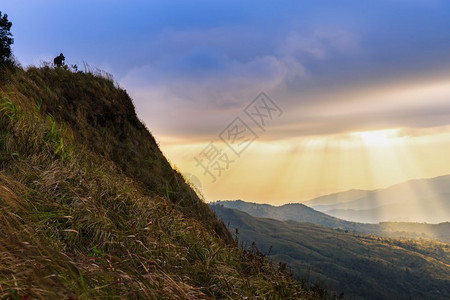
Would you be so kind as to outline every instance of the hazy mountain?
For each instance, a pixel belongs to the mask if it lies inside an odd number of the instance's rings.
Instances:
[[[320,197],[303,203],[317,210],[333,216],[351,221],[362,222],[370,222],[375,223],[387,221],[402,221],[436,223],[450,221],[450,175],[427,179],[418,179],[395,185],[388,188],[370,191],[353,190]]]
[[[256,217],[277,219],[281,221],[290,220],[301,222],[308,222],[327,227],[336,229],[337,228],[354,232],[368,234],[375,234],[380,236],[389,237],[421,238],[434,239],[446,242],[450,242],[450,223],[446,222],[439,224],[405,223],[406,222],[385,222],[378,224],[370,224],[347,221],[326,214],[315,210],[302,204],[288,204],[280,206],[274,206],[266,204],[259,204],[246,202],[241,200],[235,201],[218,201],[210,204],[215,205],[221,205],[225,207],[239,210]]]
[[[224,205],[225,207],[237,209],[256,217],[271,218],[279,220],[293,220],[305,222],[309,222],[322,225],[329,227],[338,227],[353,224],[350,222],[333,217],[321,212],[319,212],[303,204],[288,204],[280,206],[274,206],[267,204],[260,204],[247,202],[240,200],[234,201],[217,201],[211,204],[217,204]]]
[[[313,207],[324,205],[325,206],[330,205],[334,205],[338,203],[345,203],[360,199],[367,196],[370,191],[360,190],[350,190],[345,192],[335,193],[318,197],[312,200],[304,202],[304,204]]]
[[[304,223],[253,217],[246,213],[219,205],[211,205],[217,215],[225,221],[233,232],[238,228],[238,239],[248,247],[255,241],[256,246],[274,260],[287,263],[293,273],[303,278],[309,283],[322,282],[329,291],[344,292],[345,299],[447,299],[450,292],[450,262],[448,245],[430,241],[419,241],[386,239],[370,236],[358,235],[338,229],[331,229],[309,223]]]
[[[450,210],[450,202],[442,203],[441,209],[430,207],[426,205],[417,205],[411,206],[406,202],[401,203],[385,205],[371,209],[362,209],[358,210],[352,209],[337,209],[325,210],[324,213],[343,219],[358,222],[376,223],[385,220],[389,220],[407,222],[429,222],[432,220],[437,220],[441,221],[450,220],[448,211]]]

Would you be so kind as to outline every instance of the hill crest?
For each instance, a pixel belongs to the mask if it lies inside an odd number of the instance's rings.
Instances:
[[[131,100],[125,91],[116,87],[111,79],[81,72],[74,73],[62,68],[27,68],[12,67],[0,70],[0,251],[0,294],[3,299],[94,299],[105,298],[152,299],[195,299],[259,297],[264,298],[316,298],[313,294],[302,289],[284,272],[272,266],[267,259],[255,253],[240,251],[224,225],[188,185],[177,171],[172,169],[154,139],[137,117]]]

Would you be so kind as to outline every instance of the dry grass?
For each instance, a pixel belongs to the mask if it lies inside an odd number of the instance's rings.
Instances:
[[[313,298],[310,294],[300,289],[290,277],[272,267],[264,257],[239,250],[224,226],[172,168],[159,150],[153,138],[136,117],[131,101],[124,91],[117,89],[110,80],[83,73],[74,74],[66,70],[45,68],[32,70],[12,69],[1,85],[0,124],[0,293],[3,299],[139,299],[206,299],[215,298],[238,299],[243,297],[270,299]],[[168,188],[174,196],[173,200],[166,197]]]

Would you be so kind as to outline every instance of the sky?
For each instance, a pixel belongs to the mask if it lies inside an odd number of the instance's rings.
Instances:
[[[352,189],[377,189],[415,178],[428,178],[450,173],[450,2],[437,0],[321,1],[97,1],[2,0],[0,10],[9,15],[15,40],[13,52],[23,66],[39,65],[63,52],[69,64],[76,64],[83,70],[84,62],[113,74],[116,82],[132,96],[138,115],[154,135],[170,162],[193,183],[208,201],[223,199],[241,199],[253,202],[279,204],[305,201],[321,195]]]

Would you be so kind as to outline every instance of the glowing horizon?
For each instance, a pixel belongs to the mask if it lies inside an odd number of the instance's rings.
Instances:
[[[165,146],[161,148],[183,174],[193,174],[200,182],[202,191],[207,201],[240,199],[258,203],[281,204],[307,201],[320,196],[354,189],[369,190],[384,188],[413,179],[431,178],[450,174],[450,164],[447,157],[450,133],[441,133],[434,136],[406,137],[397,136],[401,129],[355,132],[331,136],[310,137],[274,143],[256,141],[248,150],[238,164],[232,167],[217,182],[212,183],[194,163],[192,158],[195,153],[201,151],[208,143]]]
[[[342,119],[328,115],[330,132],[319,135],[300,135],[293,138],[291,133],[287,138],[274,139],[277,135],[270,132],[286,128],[284,124],[268,128],[245,152],[243,156],[216,182],[212,183],[195,164],[194,155],[202,150],[211,141],[201,138],[198,142],[190,143],[188,139],[161,139],[161,147],[171,161],[185,174],[193,174],[197,185],[201,185],[201,189],[206,201],[241,199],[247,201],[259,203],[280,204],[307,201],[320,196],[354,189],[369,190],[384,188],[413,179],[431,178],[450,174],[450,158],[448,154],[450,147],[450,125],[436,126],[440,123],[431,124],[427,127],[417,128],[409,127],[390,121],[395,127],[366,126],[361,126],[360,130],[352,129],[342,132],[333,132],[334,123],[340,124]],[[450,90],[447,81],[429,82],[425,80],[423,84],[419,82],[401,89],[394,87],[391,92],[375,89],[367,98],[359,97],[360,108],[355,109],[355,105],[344,114],[347,118],[361,115],[362,109],[374,112],[392,113],[397,107],[402,110],[406,103],[418,110],[425,110],[430,107],[446,107],[445,98],[450,99]],[[351,96],[339,95],[349,103],[356,103]],[[291,118],[293,113],[288,110],[282,117]],[[373,102],[374,95],[381,97],[379,101]],[[334,110],[334,115],[342,115],[341,111]],[[373,106],[360,106],[367,101]],[[324,110],[309,110],[320,113]]]

